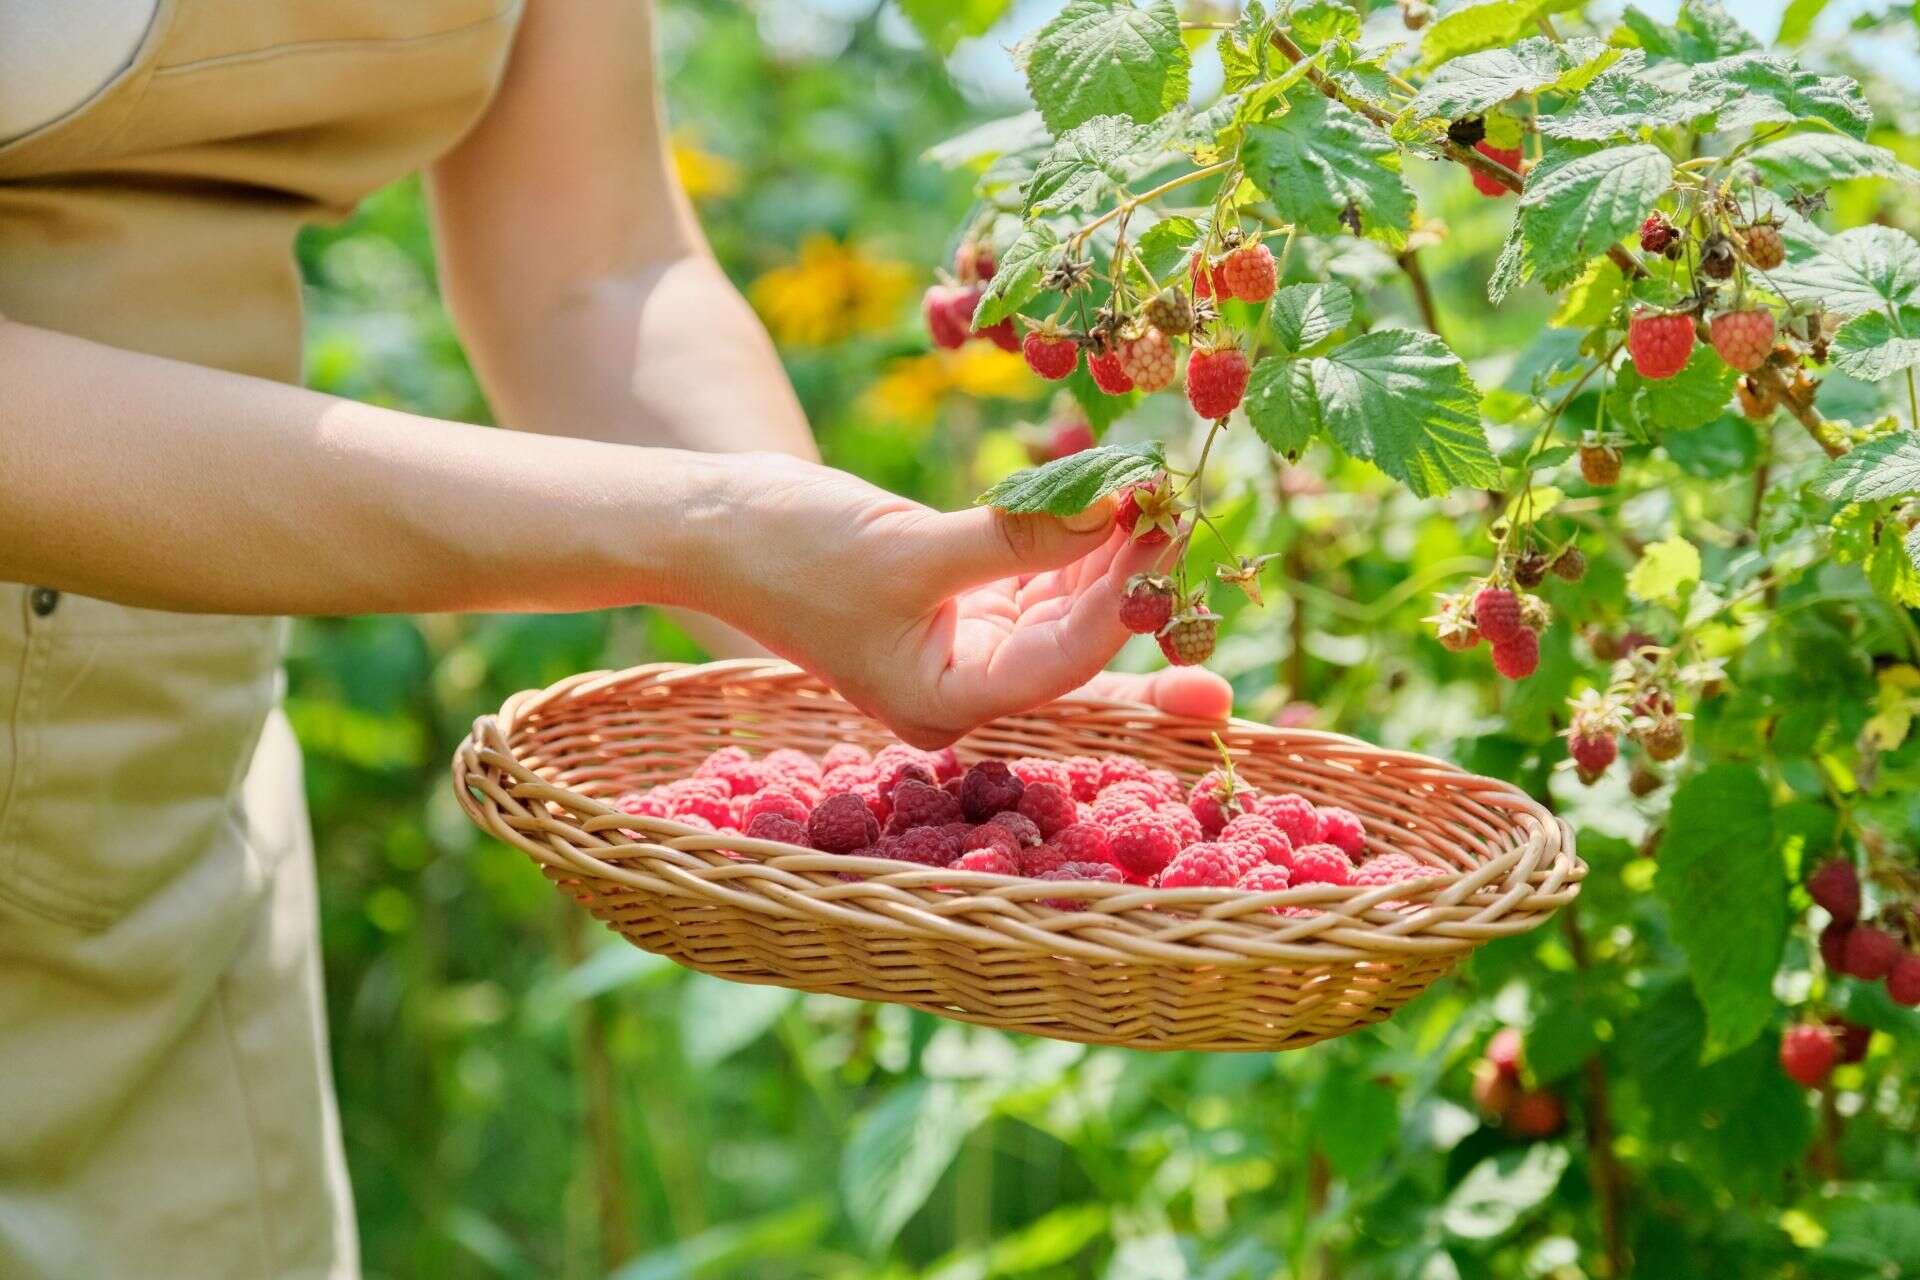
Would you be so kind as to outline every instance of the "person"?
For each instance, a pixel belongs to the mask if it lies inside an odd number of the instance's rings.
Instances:
[[[909,742],[929,746],[1081,686],[1203,717],[1227,712],[1226,685],[1203,672],[1098,675],[1124,638],[1114,613],[1121,582],[1157,555],[1114,530],[1108,503],[1074,519],[933,511],[823,466],[767,337],[710,255],[669,164],[642,0],[0,0],[0,584],[0,836],[0,1273],[10,1277],[331,1277],[357,1274],[351,1210],[325,1053],[312,868],[295,745],[277,706],[284,615],[473,610],[578,610],[646,603],[692,610],[716,651],[738,651],[738,633],[818,674]],[[504,431],[434,420],[301,390],[296,230],[419,168],[426,171],[445,300]]]

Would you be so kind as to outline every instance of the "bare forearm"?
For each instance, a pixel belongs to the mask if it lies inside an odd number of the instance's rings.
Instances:
[[[712,508],[712,465],[692,455],[491,431],[361,405],[278,384],[132,353],[25,326],[0,325],[0,579],[41,583],[136,605],[185,611],[315,614],[455,610],[568,610],[639,602],[682,603],[700,558],[691,547]]]

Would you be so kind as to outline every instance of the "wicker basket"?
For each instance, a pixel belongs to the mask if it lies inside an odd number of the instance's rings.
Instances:
[[[1192,780],[1214,764],[1217,732],[1248,782],[1351,808],[1365,820],[1373,848],[1407,853],[1435,868],[1432,879],[1381,887],[1306,885],[1276,893],[1053,883],[822,853],[620,813],[609,802],[620,793],[686,775],[714,748],[733,741],[758,752],[785,745],[817,753],[842,740],[875,747],[892,740],[885,730],[795,667],[758,660],[585,674],[511,698],[497,715],[480,718],[452,764],[457,798],[479,827],[530,854],[553,881],[635,945],[721,977],[910,1005],[948,1017],[1061,1039],[1155,1049],[1278,1050],[1309,1044],[1386,1018],[1484,941],[1530,930],[1575,896],[1584,873],[1568,828],[1516,788],[1425,757],[1380,749],[1335,734],[1183,720],[1132,704],[1075,697],[983,727],[958,744],[963,758],[1130,753]],[[1069,891],[1079,909],[1048,906]]]

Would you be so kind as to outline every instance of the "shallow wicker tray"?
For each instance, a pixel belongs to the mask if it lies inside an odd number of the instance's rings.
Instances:
[[[782,662],[732,661],[695,666],[664,664],[582,675],[510,698],[497,715],[480,718],[452,761],[456,796],[476,825],[531,855],[559,887],[636,945],[719,977],[910,1005],[952,1018],[1055,1038],[1153,1049],[1278,1050],[1309,1044],[1386,1018],[1484,941],[1528,931],[1575,897],[1585,872],[1568,828],[1518,789],[1435,760],[1326,733],[1174,718],[1134,704],[1075,697],[989,724],[958,743],[962,760],[1127,752],[1191,781],[1217,762],[1213,734],[1227,743],[1246,782],[1348,807],[1364,818],[1372,848],[1405,852],[1435,867],[1431,880],[1374,888],[1309,885],[1257,896],[1226,889],[1157,890],[1121,885],[1046,882],[817,852],[620,813],[610,803],[618,794],[686,775],[714,748],[736,742],[759,754],[781,745],[818,753],[840,740],[881,747],[892,737],[813,678]],[[1312,915],[1273,913],[1275,904],[1310,908]],[[1081,909],[1047,906],[1070,892]]]

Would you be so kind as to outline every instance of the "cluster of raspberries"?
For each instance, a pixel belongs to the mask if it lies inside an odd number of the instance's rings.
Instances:
[[[1363,821],[1348,809],[1317,805],[1297,794],[1264,794],[1217,769],[1186,789],[1174,774],[1127,755],[983,760],[964,767],[952,749],[928,752],[895,742],[870,755],[864,747],[842,743],[816,758],[786,747],[756,759],[737,745],[717,749],[686,778],[618,798],[622,812],[835,853],[882,857],[928,866],[1059,881],[1096,881],[1168,888],[1231,887],[1266,893],[1308,883],[1377,886],[1422,879],[1433,870],[1405,853],[1369,853]],[[1302,908],[1274,908],[1290,914],[1312,914]]]

